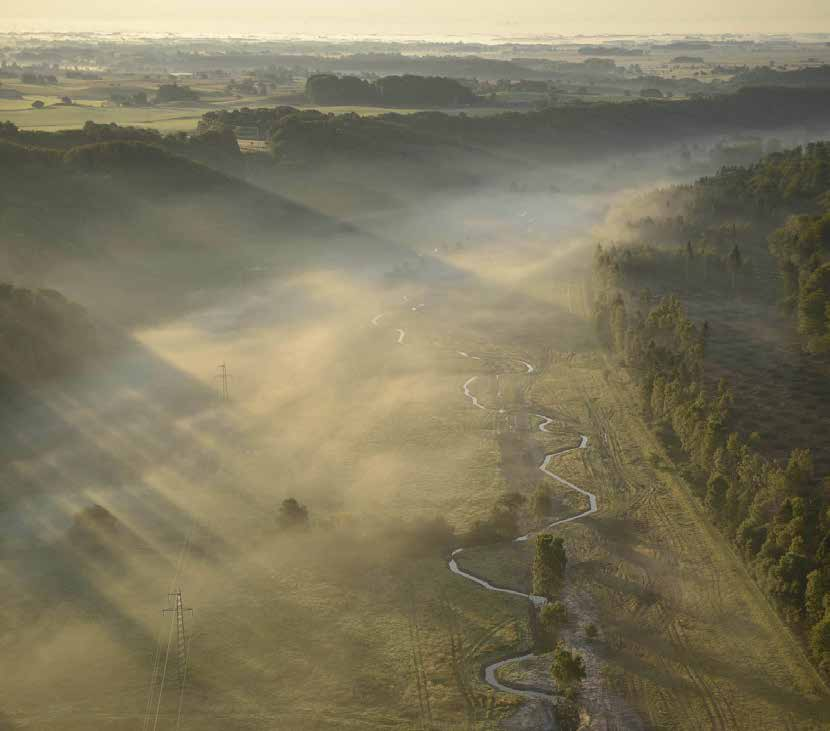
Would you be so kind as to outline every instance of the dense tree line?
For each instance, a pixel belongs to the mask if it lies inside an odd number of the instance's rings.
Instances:
[[[477,98],[470,88],[455,79],[444,77],[435,77],[408,75],[398,76],[388,76],[369,81],[353,76],[340,76],[333,74],[317,74],[309,77],[306,84],[306,97],[313,103],[325,105],[354,104],[397,106],[421,106],[432,107],[465,106],[476,102]]]
[[[533,146],[534,155],[554,159],[584,158],[586,154],[596,155],[621,146],[628,149],[712,133],[749,128],[773,128],[830,118],[830,90],[810,89],[753,88],[726,95],[674,101],[642,100],[620,103],[573,104],[528,112],[512,112],[483,116],[455,115],[432,111],[409,114],[392,113],[376,116],[328,115],[286,107],[209,112],[203,119],[200,128],[224,126],[257,126],[263,139],[270,139],[279,131],[281,139],[275,150],[280,159],[325,160],[343,154],[373,154],[373,149],[366,141],[376,137],[385,153],[401,157],[411,152],[413,143],[418,143],[421,156],[430,151],[439,153],[449,146],[466,150],[473,146],[494,149],[516,146]],[[306,156],[311,139],[315,155]],[[287,124],[291,126],[291,134],[280,132]]]
[[[665,211],[662,215],[650,215],[628,223],[640,243],[630,247],[606,249],[599,262],[603,278],[627,286],[653,278],[671,286],[724,279],[760,296],[775,296],[795,316],[807,350],[814,352],[830,351],[830,148],[830,143],[820,142],[770,154],[751,166],[723,168],[717,175],[704,178],[693,184],[658,192],[647,202]],[[763,283],[752,283],[755,264],[778,270],[782,284],[781,292],[763,291]]]
[[[817,67],[809,67],[797,69],[783,70],[774,69],[768,66],[756,67],[745,70],[738,74],[729,82],[731,86],[739,87],[756,86],[790,86],[805,87],[812,86],[830,88],[830,65],[825,64]]]
[[[806,638],[814,660],[825,674],[830,674],[830,504],[827,497],[827,482],[823,485],[816,479],[809,450],[794,449],[785,465],[766,458],[756,447],[757,437],[740,435],[731,428],[730,412],[733,398],[728,384],[722,382],[711,393],[703,386],[703,371],[708,327],[692,324],[676,297],[666,297],[652,307],[647,298],[629,299],[621,291],[609,289],[598,298],[594,317],[600,338],[624,361],[638,384],[644,412],[668,446],[681,450],[688,462],[688,474],[712,520],[734,544],[749,565],[758,582],[788,622]]]
[[[400,159],[417,150],[422,154],[441,143],[407,126],[403,115],[387,115],[363,117],[353,113],[335,115],[314,110],[300,110],[290,107],[277,107],[272,109],[241,109],[206,113],[197,128],[202,134],[240,127],[255,128],[263,139],[270,139],[273,155],[277,160],[290,163],[306,163],[315,164],[339,157],[350,157],[368,160],[386,156]]]
[[[641,239],[651,242],[685,243],[688,239],[705,240],[717,248],[722,243],[754,236],[759,246],[764,247],[768,235],[784,222],[787,216],[798,213],[816,214],[827,207],[827,194],[830,189],[830,142],[818,142],[789,150],[772,152],[750,166],[724,166],[716,175],[705,177],[690,185],[683,185],[656,192],[645,203],[662,208],[662,213],[630,222]]]
[[[182,101],[198,101],[200,97],[199,93],[195,90],[185,85],[171,84],[164,84],[158,87],[156,94],[155,101],[159,103]]]
[[[25,147],[67,151],[71,148],[102,143],[133,142],[160,147],[169,152],[186,157],[192,160],[217,167],[233,169],[242,157],[233,129],[225,127],[206,127],[193,134],[181,132],[163,135],[155,129],[87,121],[82,128],[50,132],[34,130],[20,130],[11,122],[0,123],[0,140],[5,140]]]
[[[384,115],[379,119],[394,121],[413,130],[444,138],[459,139],[465,143],[501,147],[515,145],[541,145],[558,156],[583,154],[585,147],[595,153],[622,145],[628,147],[705,133],[723,129],[761,125],[769,128],[799,122],[806,118],[826,118],[830,113],[830,91],[811,91],[780,89],[752,89],[720,97],[669,102],[640,100],[620,103],[578,104],[524,113],[514,112],[488,116],[466,116],[427,112],[410,115]]]
[[[150,136],[147,141],[129,138],[125,139],[116,138],[64,148],[46,148],[16,143],[0,138],[0,161],[10,166],[8,172],[18,177],[0,181],[0,192],[14,192],[29,176],[40,177],[44,196],[78,172],[108,174],[118,170],[122,173],[121,183],[139,186],[145,182],[148,192],[159,193],[185,185],[192,190],[213,188],[227,185],[229,177],[183,155],[175,154],[176,147],[172,143],[163,145],[153,143]],[[21,211],[12,207],[10,198],[0,206],[0,213],[9,216],[18,215]],[[198,146],[201,142],[181,140],[181,145]],[[23,210],[35,202],[26,198]]]
[[[243,107],[236,109],[225,109],[204,113],[197,126],[197,132],[202,133],[213,130],[232,129],[239,127],[255,128],[263,139],[270,139],[283,119],[288,116],[299,113],[296,108],[288,106],[276,106],[278,107],[258,108]]]
[[[661,246],[645,243],[623,246],[597,247],[594,258],[594,271],[603,288],[621,287],[630,289],[703,287],[713,288],[727,294],[740,290],[745,291],[753,285],[753,261],[745,256],[737,242],[721,247],[715,247],[704,242],[693,243],[690,239],[684,246]]]
[[[272,150],[275,157],[280,160],[295,162],[321,161],[334,156],[367,159],[382,157],[400,158],[424,149],[426,141],[424,137],[395,121],[379,118],[364,118],[355,114],[341,115],[324,114],[318,111],[308,110],[285,117],[280,122],[271,139]]]
[[[743,167],[728,167],[721,170],[717,175],[701,179],[693,187],[694,196],[689,207],[689,215],[694,223],[729,217],[759,217],[768,222],[780,220],[781,216],[800,210],[813,209],[819,204],[819,200],[830,188],[830,142],[818,142],[768,155],[755,164]]]
[[[26,71],[21,74],[20,79],[22,83],[34,85],[56,85],[58,81],[57,77],[52,74],[42,74],[32,71]]]
[[[777,258],[784,282],[786,304],[797,313],[799,332],[804,336],[807,349],[813,352],[827,352],[830,348],[830,180],[820,200],[826,211],[813,215],[804,214],[790,217],[784,225],[773,233],[770,240],[770,250]],[[827,161],[828,177],[830,177],[830,154]]]

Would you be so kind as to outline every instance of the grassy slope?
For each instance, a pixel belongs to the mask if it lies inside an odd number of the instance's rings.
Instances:
[[[86,306],[123,322],[154,317],[197,306],[209,297],[209,289],[244,286],[265,278],[272,271],[285,271],[317,254],[322,258],[351,257],[356,261],[369,252],[380,253],[381,259],[396,246],[350,228],[337,219],[207,167],[155,148],[131,143],[104,143],[78,148],[82,151],[96,151],[97,159],[91,165],[58,163],[44,169],[17,160],[8,166],[14,177],[3,185],[6,224],[0,235],[0,247],[9,260],[7,276],[26,283],[47,281]],[[110,147],[133,152],[124,159],[106,152]],[[43,215],[44,200],[48,203],[50,216]],[[10,143],[4,148],[14,151],[22,148]],[[150,162],[144,166],[139,158],[146,154]]]

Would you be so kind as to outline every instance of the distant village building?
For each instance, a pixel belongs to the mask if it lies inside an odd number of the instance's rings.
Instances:
[[[238,140],[249,140],[256,141],[263,140],[264,138],[258,126],[239,126],[234,128],[234,132]]]
[[[258,126],[249,125],[251,126],[238,126],[233,128],[240,151],[244,153],[263,153],[268,151],[269,145],[266,136]]]

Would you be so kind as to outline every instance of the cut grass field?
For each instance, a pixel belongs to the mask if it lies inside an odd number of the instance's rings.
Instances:
[[[40,109],[32,109],[30,103],[27,107],[19,108],[0,107],[0,117],[14,123],[21,129],[50,131],[80,128],[89,120],[103,125],[113,123],[123,126],[133,126],[153,128],[163,132],[194,131],[202,115],[213,107],[189,107],[185,108],[167,107],[124,107],[86,104],[68,105],[53,105],[47,101],[50,105]]]

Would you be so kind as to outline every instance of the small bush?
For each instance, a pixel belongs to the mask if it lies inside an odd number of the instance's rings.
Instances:
[[[307,530],[309,526],[309,513],[307,508],[299,503],[294,497],[283,500],[279,510],[278,524],[284,530]]]
[[[566,648],[563,644],[559,643],[554,652],[554,659],[550,670],[557,685],[567,696],[573,696],[577,694],[582,682],[586,676],[584,661],[581,655]]]
[[[541,614],[541,620],[544,627],[556,630],[567,622],[567,609],[560,601],[546,603],[542,609]]]

